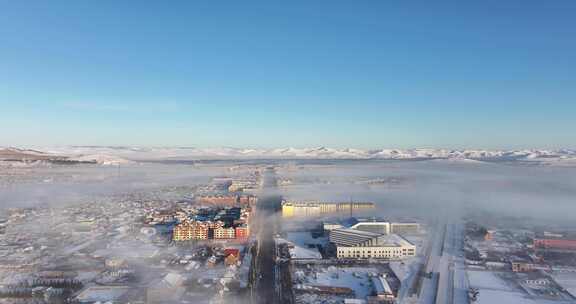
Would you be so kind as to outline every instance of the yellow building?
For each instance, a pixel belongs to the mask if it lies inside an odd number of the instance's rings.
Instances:
[[[214,230],[214,239],[234,239],[235,237],[235,229],[231,227],[229,228],[220,227],[215,229]]]
[[[196,231],[195,226],[189,223],[183,223],[178,225],[177,224],[174,228],[173,233],[173,240],[176,241],[183,241],[195,239]]]
[[[295,216],[294,215],[294,205],[290,204],[283,204],[282,207],[282,216],[287,218]]]
[[[282,204],[282,216],[286,218],[295,217],[310,217],[341,212],[347,212],[351,210],[374,208],[374,203],[368,202],[339,203],[335,202],[298,202],[284,201]]]

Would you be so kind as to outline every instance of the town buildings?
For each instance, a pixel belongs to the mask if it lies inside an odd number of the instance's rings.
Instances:
[[[226,227],[228,228],[223,227],[219,227],[219,228],[214,229],[214,239],[234,239],[235,237],[235,229],[232,227]]]
[[[199,210],[196,214],[176,225],[173,230],[172,235],[172,240],[175,241],[205,240],[212,239],[232,239],[245,240],[249,235],[249,209],[234,207],[236,208],[212,208]]]
[[[260,188],[259,181],[255,178],[244,178],[242,179],[236,179],[232,180],[231,184],[228,188],[229,193],[230,192],[247,192],[256,190]]]

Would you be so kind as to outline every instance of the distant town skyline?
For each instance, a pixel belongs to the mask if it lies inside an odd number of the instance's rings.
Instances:
[[[252,147],[256,148],[319,147],[372,149],[379,148],[515,149],[532,148],[576,148],[576,33],[576,2],[565,0],[551,2],[511,0],[504,3],[497,1],[428,3],[327,1],[272,3],[266,1],[213,3],[117,1],[80,2],[76,1],[40,2],[8,1],[0,4],[0,45],[0,146],[47,146],[70,145],[129,146]]]

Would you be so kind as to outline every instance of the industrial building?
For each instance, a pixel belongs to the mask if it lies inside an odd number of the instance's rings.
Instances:
[[[561,237],[544,236],[539,238],[535,238],[533,241],[533,245],[535,249],[544,249],[561,250],[576,251],[576,239],[572,239]]]
[[[370,258],[399,259],[416,255],[416,246],[400,236],[395,234],[384,235],[384,234],[345,228],[331,230],[329,236],[330,242],[335,245],[337,258],[345,259],[350,258],[359,259]]]

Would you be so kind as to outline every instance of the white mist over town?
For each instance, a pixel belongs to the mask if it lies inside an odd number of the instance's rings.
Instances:
[[[328,149],[307,149],[307,157],[268,152],[268,157],[258,154],[238,156],[237,149],[196,150],[171,148],[147,148],[63,147],[40,150],[3,148],[0,179],[1,220],[0,295],[6,303],[271,303],[336,303],[571,303],[574,295],[573,270],[576,256],[573,245],[576,186],[576,168],[569,152],[536,151],[426,152],[393,150],[385,157],[321,157],[311,152],[323,151],[326,156]]]
[[[0,2],[0,304],[576,304],[576,0],[441,1],[323,0],[262,1],[13,0]]]

